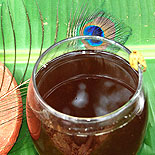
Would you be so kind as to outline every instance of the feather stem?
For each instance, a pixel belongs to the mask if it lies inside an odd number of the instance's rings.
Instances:
[[[32,39],[31,25],[30,20],[26,7],[24,3],[24,0],[22,0],[24,8],[25,8],[25,11],[28,23],[30,35],[30,40],[29,53],[26,67],[22,78],[20,83],[22,83],[24,80],[28,67],[30,59],[31,53]]]
[[[39,57],[42,53],[42,52],[44,41],[44,26],[43,17],[40,9],[38,4],[36,0],[35,0],[36,4],[37,5],[40,17],[41,24],[42,30],[42,39],[41,44]]]
[[[1,91],[3,86],[5,74],[5,54],[6,56],[5,47],[5,40],[3,28],[3,5],[4,5],[2,2],[1,11],[1,29],[2,35],[3,49],[4,57],[4,61],[3,65],[4,63],[3,68],[3,72],[1,84],[0,89],[0,93]]]
[[[15,33],[14,26],[11,13],[10,10],[8,2],[8,0],[7,1],[7,6],[9,13],[10,20],[13,34],[14,42],[14,48],[15,50],[14,55],[15,53],[14,58],[14,62],[13,71],[10,83],[8,89],[9,90],[11,86],[15,73],[16,65],[16,37]]]

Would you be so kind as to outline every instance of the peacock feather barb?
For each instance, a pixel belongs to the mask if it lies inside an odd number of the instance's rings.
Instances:
[[[95,36],[99,36],[107,38],[113,40],[122,44],[126,44],[125,43],[131,34],[132,32],[131,28],[127,26],[122,22],[116,19],[103,11],[96,11],[93,13],[86,14],[76,23],[75,23],[72,29],[73,36],[84,35]],[[101,46],[103,50],[103,46],[107,46],[107,43],[106,45],[101,41],[97,41],[97,42],[93,40],[86,40],[84,43],[86,47],[97,48],[101,48]]]

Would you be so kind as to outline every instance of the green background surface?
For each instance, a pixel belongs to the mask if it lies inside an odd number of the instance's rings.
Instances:
[[[45,50],[54,43],[56,30],[57,21],[59,26],[56,42],[67,37],[67,26],[70,20],[70,15],[72,18],[75,11],[80,12],[80,9],[87,3],[82,0],[20,0],[0,0],[1,27],[0,32],[0,61],[4,62],[4,57],[6,65],[12,73],[14,69],[13,66],[15,59],[16,54],[16,61],[15,78],[19,84],[21,80],[27,65],[27,63],[29,56],[29,52],[31,52],[30,61],[26,75],[25,80],[30,78],[33,66],[38,57],[40,52]],[[88,13],[97,8],[103,10],[109,13],[117,19],[122,21],[132,28],[132,34],[129,38],[125,45],[132,50],[138,50],[142,52],[146,59],[147,65],[148,66],[147,70],[144,74],[144,86],[148,93],[149,103],[149,118],[147,130],[143,145],[138,155],[154,155],[155,153],[155,131],[155,61],[155,27],[154,29],[155,21],[155,0],[105,0],[105,2],[102,0],[89,0],[88,7]],[[28,131],[25,115],[24,115],[23,120],[21,131],[17,141],[13,148],[9,154],[12,155],[30,155],[37,154],[33,146],[33,144]],[[9,6],[13,23],[16,40],[16,46],[17,50],[15,54],[14,38],[9,15],[8,6]],[[5,58],[4,55],[4,48],[3,44],[2,31],[4,35],[5,47]],[[28,23],[25,8],[29,17],[30,25]],[[26,95],[25,94],[23,103],[25,107],[25,102]],[[42,23],[44,26],[44,31],[42,31]],[[41,49],[42,40],[43,42],[43,49]],[[40,11],[42,15],[40,17]],[[24,114],[25,114],[25,108],[24,109]],[[23,1],[25,5],[24,8]]]

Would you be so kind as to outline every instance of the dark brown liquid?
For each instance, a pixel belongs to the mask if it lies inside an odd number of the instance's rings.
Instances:
[[[128,63],[123,59],[112,54],[109,54],[105,52],[99,54],[90,54],[91,51],[86,51],[87,54],[83,54],[83,51],[77,51],[72,53],[68,54],[48,63],[45,68],[42,68],[38,73],[36,79],[39,92],[46,102],[48,104],[53,108],[60,112],[73,116],[82,117],[91,117],[102,116],[114,111],[124,105],[134,95],[138,81],[138,76],[136,72],[132,70]],[[147,109],[146,105],[141,115],[137,116],[126,126],[106,135],[82,137],[67,135],[49,128],[46,123],[41,125],[40,137],[35,142],[37,148],[41,154],[53,154],[57,155],[61,154],[70,155],[87,155],[91,154],[98,155],[135,155],[143,139],[147,117]]]
[[[66,114],[79,117],[91,117],[102,116],[111,112],[119,108],[127,102],[132,96],[134,92],[134,90],[130,90],[125,84],[107,77],[90,76],[84,75],[79,77],[79,76],[64,82],[60,85],[53,89],[44,96],[44,100],[52,107],[58,111],[59,111]],[[48,77],[51,78],[50,74]]]

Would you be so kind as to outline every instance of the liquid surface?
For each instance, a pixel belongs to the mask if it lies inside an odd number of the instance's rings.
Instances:
[[[80,117],[91,117],[102,116],[111,112],[119,108],[127,102],[132,96],[134,92],[134,91],[128,89],[125,84],[115,80],[107,77],[91,76],[89,77],[85,75],[78,77],[73,78],[75,79],[68,80],[55,87],[55,89],[50,90],[43,98],[49,105],[58,111],[69,115]],[[49,72],[49,77],[51,77]]]
[[[109,113],[114,111],[122,106],[129,101],[135,92],[135,90],[137,83],[133,81],[132,86],[128,84],[128,81],[132,81],[131,76],[133,76],[126,72],[123,76],[123,66],[129,67],[127,63],[120,67],[114,72],[114,66],[116,69],[118,58],[116,62],[113,55],[106,58],[107,54],[98,55],[94,56],[94,54],[87,53],[83,54],[82,51],[78,51],[78,55],[74,55],[74,52],[68,56],[67,54],[63,59],[58,59],[55,64],[49,62],[45,68],[40,69],[40,77],[45,79],[40,81],[38,76],[38,88],[42,97],[46,102],[46,103],[59,112],[78,117],[91,117],[102,116]],[[122,78],[118,77],[116,76],[121,76]],[[126,79],[128,80],[126,83]]]

